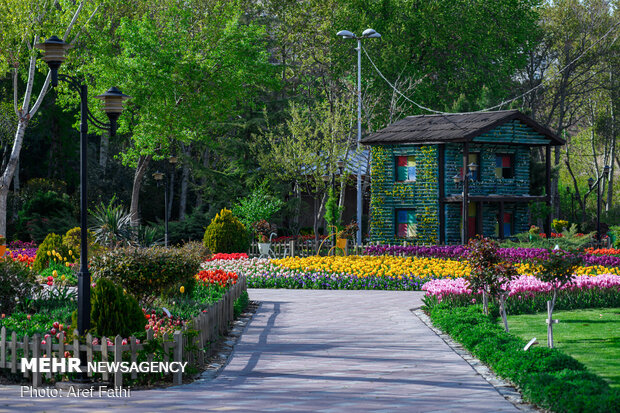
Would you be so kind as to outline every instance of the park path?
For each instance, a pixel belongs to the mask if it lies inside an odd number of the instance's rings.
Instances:
[[[212,381],[150,391],[133,391],[130,398],[46,399],[20,398],[17,386],[0,387],[0,411],[76,411],[93,413],[100,411],[256,411],[361,412],[368,411],[391,412],[491,412],[518,411],[420,320],[410,312],[411,308],[420,306],[422,293],[378,291],[266,290],[250,290],[250,299],[263,302],[236,346],[230,362],[218,377]]]

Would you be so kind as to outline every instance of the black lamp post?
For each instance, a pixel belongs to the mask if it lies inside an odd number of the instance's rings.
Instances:
[[[601,201],[600,183],[602,179],[607,179],[610,171],[610,167],[606,164],[603,169],[603,172],[596,181],[590,177],[588,180],[588,184],[591,191],[596,184],[597,196],[597,210],[596,233],[597,239],[600,243],[601,236],[600,229]]]
[[[472,161],[467,167],[468,171],[461,176],[461,174],[455,174],[452,179],[456,186],[457,184],[463,182],[463,189],[462,196],[465,197],[465,192],[468,187],[469,181],[473,181],[474,174],[478,169],[478,165]],[[461,234],[462,244],[464,244],[468,241],[465,238],[465,226],[467,222],[466,217],[468,213],[467,206],[463,201],[462,214],[462,223]]]
[[[177,157],[171,156],[168,160],[169,164],[166,168],[166,174],[158,171],[152,175],[159,185],[162,179],[164,179],[164,188],[165,192],[164,196],[165,208],[165,215],[164,219],[165,225],[165,246],[168,247],[169,243],[169,205],[168,196],[169,188],[168,184],[169,178],[169,173],[170,166],[174,167],[178,161]]]
[[[80,200],[81,230],[80,269],[78,276],[78,330],[80,335],[84,335],[90,328],[90,314],[91,310],[90,293],[90,287],[91,279],[88,267],[87,234],[87,150],[88,120],[97,128],[109,131],[113,137],[116,131],[116,122],[123,109],[123,101],[130,98],[115,87],[113,87],[103,94],[95,97],[104,101],[104,109],[110,122],[106,124],[96,119],[88,109],[88,94],[87,85],[82,83],[79,79],[66,75],[58,75],[58,70],[65,58],[66,51],[72,46],[55,36],[51,36],[47,41],[34,45],[45,53],[43,59],[48,65],[51,72],[51,87],[56,87],[59,80],[67,82],[71,88],[80,95],[80,113],[81,117],[80,130]],[[86,356],[85,352],[80,352],[81,366],[86,366]],[[84,370],[80,376],[83,381],[88,380]]]
[[[152,174],[152,175],[156,182],[158,186],[163,179],[164,181],[164,202],[165,206],[164,210],[165,232],[165,239],[164,239],[166,248],[168,245],[168,178],[164,179],[164,173],[158,171]]]

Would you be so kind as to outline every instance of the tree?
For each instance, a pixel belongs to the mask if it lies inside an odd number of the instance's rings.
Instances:
[[[75,43],[80,33],[69,39],[73,29],[76,25],[86,25],[99,8],[84,0],[78,3],[67,1],[50,2],[34,0],[26,3],[19,1],[7,1],[0,4],[0,25],[3,29],[3,35],[0,41],[0,75],[5,75],[12,66],[13,90],[13,107],[17,120],[12,146],[8,160],[1,165],[0,186],[0,234],[6,234],[7,200],[10,186],[15,174],[23,144],[26,129],[40,107],[50,87],[50,73],[44,80],[35,101],[33,102],[33,92],[37,78],[37,59],[39,55],[34,46],[42,40],[38,34],[42,32],[53,33],[64,32],[63,39],[71,44]],[[20,78],[25,81],[23,95],[20,100]]]
[[[466,277],[469,288],[474,292],[482,291],[483,297],[483,313],[488,316],[488,296],[492,297],[499,303],[500,311],[506,332],[509,331],[505,306],[505,301],[508,294],[507,288],[510,281],[518,275],[515,266],[508,262],[502,261],[498,253],[499,244],[496,241],[485,238],[474,238],[469,240],[467,256],[471,269],[470,274]]]
[[[268,189],[268,181],[263,181],[260,185],[254,188],[248,196],[241,199],[238,203],[233,206],[232,210],[233,214],[239,218],[246,228],[251,228],[254,223],[262,220],[269,221],[273,215],[279,211],[283,205],[283,201],[273,196]]]
[[[262,135],[258,136],[255,149],[260,165],[280,180],[294,183],[299,208],[301,204],[302,192],[311,195],[315,205],[313,224],[316,239],[318,240],[318,226],[324,210],[326,195],[326,184],[323,179],[324,175],[335,175],[337,171],[337,163],[339,159],[345,159],[351,146],[350,135],[352,110],[337,98],[332,106],[328,101],[319,102],[313,106],[300,106],[290,103],[290,117],[285,124],[267,128]],[[299,209],[295,215],[299,217]]]
[[[582,262],[582,255],[575,251],[567,251],[559,250],[549,250],[548,256],[540,260],[539,265],[540,270],[536,275],[540,280],[551,284],[553,291],[552,300],[547,302],[548,314],[547,324],[548,326],[548,347],[554,348],[553,337],[553,324],[555,321],[552,317],[558,291],[566,284],[571,283],[575,271]]]
[[[141,16],[121,17],[117,27],[95,45],[108,58],[107,62],[95,55],[87,65],[87,69],[94,77],[96,84],[115,83],[133,98],[128,108],[130,113],[121,124],[121,132],[130,133],[130,140],[122,153],[123,163],[135,168],[130,211],[134,227],[139,222],[138,209],[141,184],[151,161],[167,158],[178,147],[188,149],[192,143],[212,140],[214,132],[237,114],[241,103],[253,95],[268,72],[267,56],[262,47],[263,30],[255,25],[243,23],[240,6],[236,1],[216,1],[206,4],[200,0],[186,2],[168,0],[163,3],[148,0],[143,2],[145,11]],[[119,50],[110,49],[109,38],[118,39]],[[182,181],[182,188],[187,186],[187,170]]]

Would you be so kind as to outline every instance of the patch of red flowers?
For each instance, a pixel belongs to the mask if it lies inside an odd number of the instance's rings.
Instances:
[[[207,261],[220,260],[234,260],[248,258],[248,255],[245,253],[216,253],[212,258],[205,260]]]
[[[238,277],[237,273],[233,272],[227,272],[220,269],[215,270],[202,270],[196,275],[196,279],[203,282],[208,285],[218,285],[224,287],[236,284]]]

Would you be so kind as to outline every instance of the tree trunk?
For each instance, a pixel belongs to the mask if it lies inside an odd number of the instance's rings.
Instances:
[[[482,293],[483,303],[483,311],[484,315],[488,315],[489,314],[488,309],[488,295],[484,289]]]
[[[554,348],[553,335],[553,323],[554,321],[552,317],[555,304],[557,295],[557,291],[555,288],[553,292],[553,297],[551,301],[547,301],[548,316],[547,320],[548,330],[548,334],[547,338],[548,342],[548,348]]]
[[[188,191],[189,176],[190,170],[188,162],[191,156],[191,144],[186,148],[184,148],[184,154],[185,162],[183,162],[182,178],[181,185],[181,191],[179,205],[179,220],[184,222],[186,215]]]
[[[132,190],[132,194],[130,210],[131,218],[131,227],[138,227],[140,223],[139,214],[139,196],[143,178],[145,174],[151,159],[151,155],[147,156],[140,156],[137,167],[135,171],[133,185]]]
[[[109,149],[109,135],[107,131],[103,131],[101,138],[99,158],[99,164],[104,174],[106,169]]]
[[[315,236],[315,242],[319,243],[318,242],[319,238],[318,229],[318,225],[322,215],[323,215],[323,210],[325,205],[327,194],[325,191],[320,202],[320,204],[318,210],[319,211],[315,210],[314,221],[314,227],[313,225]],[[315,206],[316,204],[316,197],[315,199]]]
[[[506,294],[501,294],[499,298],[500,304],[500,311],[502,319],[504,324],[505,330],[507,332],[509,332],[509,326],[508,328],[506,309],[505,307],[506,303]]]
[[[210,149],[206,148],[203,154],[202,165],[206,172],[209,167],[209,150]],[[203,204],[202,191],[198,191],[196,194],[196,209],[200,209]],[[205,188],[208,184],[206,176],[203,176],[200,180],[200,187]]]
[[[17,166],[20,153],[26,128],[29,120],[25,118],[20,118],[18,124],[13,145],[12,151],[3,174],[0,177],[0,235],[7,236],[7,228],[6,224],[7,214],[7,203],[9,188]]]

